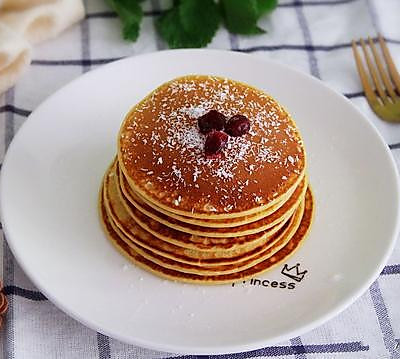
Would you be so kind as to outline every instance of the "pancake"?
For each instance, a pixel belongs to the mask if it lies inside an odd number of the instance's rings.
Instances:
[[[131,217],[134,217],[136,222],[144,228],[149,231],[155,232],[155,235],[164,239],[168,237],[167,233],[172,229],[185,233],[192,236],[222,238],[229,238],[250,235],[266,231],[273,228],[280,223],[287,220],[294,212],[304,196],[307,186],[306,178],[304,180],[285,204],[276,211],[270,215],[253,222],[235,227],[217,228],[204,227],[181,222],[173,218],[170,218],[162,213],[158,213],[148,207],[146,208],[137,202],[133,206],[126,198],[122,192],[120,192],[120,197],[123,204]]]
[[[120,183],[120,187],[125,198],[138,209],[147,214],[161,213],[169,218],[173,218],[181,222],[204,227],[217,228],[228,228],[251,223],[263,218],[271,214],[280,208],[292,195],[298,187],[291,188],[282,199],[281,201],[270,207],[266,210],[254,214],[241,217],[218,219],[199,219],[182,216],[165,210],[149,202],[131,189],[122,171],[118,168],[116,172],[119,178]],[[149,216],[154,219],[159,220],[151,215]],[[302,185],[300,181],[299,186]]]
[[[99,200],[100,219],[108,239],[121,253],[138,266],[162,277],[189,283],[210,284],[231,283],[262,273],[292,255],[305,239],[313,220],[314,202],[306,173],[306,154],[298,129],[289,114],[271,97],[262,91],[242,83],[218,77],[194,75],[174,79],[160,86],[130,110],[122,123],[117,142],[117,156],[104,175]]]
[[[191,273],[186,273],[176,270],[164,267],[144,257],[123,241],[113,229],[108,218],[104,207],[103,196],[100,196],[100,214],[105,232],[110,241],[116,248],[121,253],[127,258],[138,266],[159,276],[165,278],[189,283],[206,284],[217,284],[230,283],[243,280],[260,274],[289,258],[300,246],[304,241],[311,226],[314,210],[314,200],[310,189],[308,188],[305,198],[304,205],[304,209],[300,225],[293,236],[286,245],[271,256],[264,260],[246,269],[229,274],[220,274],[202,275]]]
[[[130,111],[122,124],[118,140],[118,163],[131,189],[150,203],[169,212],[191,218],[220,219],[241,217],[261,212],[281,202],[289,192],[298,186],[304,176],[306,165],[306,158],[302,140],[294,122],[286,111],[271,97],[262,91],[236,81],[210,76],[186,76],[171,81],[160,86]],[[204,155],[205,136],[200,133],[197,123],[198,116],[212,109],[216,110],[228,117],[238,114],[247,115],[251,124],[250,133],[240,137],[230,137],[222,159],[207,159]]]
[[[195,244],[187,249],[186,244],[177,240],[173,243],[168,242],[159,239],[143,229],[134,222],[124,210],[123,206],[118,203],[118,199],[116,191],[112,184],[114,176],[105,176],[103,193],[104,201],[104,207],[115,232],[117,232],[125,242],[132,242],[137,245],[160,255],[173,259],[187,263],[206,263],[217,263],[221,260],[227,263],[233,263],[245,260],[262,252],[262,250],[267,249],[272,245],[283,235],[288,239],[288,228],[292,231],[298,220],[300,208],[297,210],[297,214],[292,216],[287,223],[284,223],[275,230],[273,235],[253,238],[254,236],[240,244],[235,243],[235,239],[230,239],[230,241],[219,246],[210,242],[208,245],[203,244],[200,251]],[[207,246],[207,250],[203,249]]]
[[[201,255],[204,257],[231,257],[257,247],[261,244],[266,243],[276,232],[280,230],[291,217],[268,230],[251,235],[237,237],[225,239],[208,237],[201,237],[195,236],[166,227],[162,235],[152,229],[158,224],[152,225],[140,225],[137,218],[141,216],[140,212],[135,215],[128,212],[121,202],[120,194],[114,170],[116,166],[112,166],[104,179],[104,202],[107,213],[110,218],[124,235],[133,241],[147,248],[150,243],[154,243],[158,248],[171,247],[170,252],[174,250],[182,250],[179,246],[185,248],[187,253],[191,250],[209,252]]]
[[[250,251],[231,258],[192,258],[196,255],[194,251],[190,251],[180,248],[180,251],[175,249],[167,253],[151,248],[146,248],[133,241],[129,240],[112,221],[110,216],[109,221],[112,227],[120,238],[139,254],[145,258],[165,268],[176,270],[185,273],[201,274],[206,275],[214,274],[218,275],[223,274],[231,274],[251,267],[271,256],[285,245],[293,236],[300,224],[304,210],[304,203],[303,201],[290,222],[269,241]],[[205,252],[200,252],[203,256]]]

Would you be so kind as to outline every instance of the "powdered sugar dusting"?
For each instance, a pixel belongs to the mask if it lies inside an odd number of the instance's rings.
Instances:
[[[190,118],[195,119],[203,115],[207,112],[207,109],[205,108],[200,104],[199,106],[194,106],[181,108],[179,111],[180,113],[188,115]]]

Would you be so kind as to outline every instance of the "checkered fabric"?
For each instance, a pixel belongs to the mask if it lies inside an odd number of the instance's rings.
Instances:
[[[209,47],[243,52],[284,63],[317,77],[350,99],[381,132],[397,162],[400,166],[400,125],[386,123],[378,119],[370,110],[362,91],[351,53],[351,39],[382,33],[386,40],[397,64],[400,69],[400,0],[282,0],[272,16],[262,19],[261,26],[269,31],[264,35],[251,37],[231,35],[221,28]],[[133,44],[121,40],[119,21],[102,0],[89,0],[86,4],[86,19],[54,40],[35,48],[32,66],[16,87],[0,97],[0,156],[3,156],[12,138],[26,118],[43,100],[69,81],[98,66],[120,58],[165,49],[165,45],[155,32],[154,19],[168,5],[167,1],[152,0],[144,2],[146,10],[139,40]],[[10,305],[2,333],[4,358],[102,358],[194,358],[195,356],[178,356],[127,345],[86,328],[60,311],[36,289],[18,266],[4,241],[3,250],[3,272],[5,289]],[[304,359],[309,358],[366,358],[377,359],[400,358],[400,241],[382,273],[365,294],[340,315],[313,331],[279,344],[250,352],[216,357],[229,358],[271,357]]]

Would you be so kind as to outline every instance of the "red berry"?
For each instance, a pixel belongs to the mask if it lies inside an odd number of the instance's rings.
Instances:
[[[228,136],[225,132],[221,131],[211,131],[207,136],[205,144],[205,153],[207,157],[212,157],[212,156],[220,154],[220,153],[224,147],[225,147],[228,140]]]
[[[209,112],[198,118],[198,123],[200,130],[201,133],[206,134],[213,130],[223,130],[226,122],[226,117],[221,113],[215,110],[210,110]]]
[[[242,136],[243,135],[249,132],[250,128],[250,123],[249,119],[245,116],[241,115],[236,115],[232,117],[231,117],[228,122],[226,126],[226,132],[230,135],[234,137]]]

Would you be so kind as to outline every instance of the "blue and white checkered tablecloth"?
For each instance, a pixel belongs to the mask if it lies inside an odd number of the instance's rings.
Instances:
[[[364,97],[352,58],[351,39],[382,33],[387,41],[396,63],[400,69],[400,0],[283,0],[272,16],[261,20],[261,26],[268,30],[267,34],[253,37],[231,35],[221,28],[209,47],[243,52],[281,62],[317,77],[350,99],[380,131],[392,151],[398,165],[400,165],[400,125],[384,123],[371,112]],[[87,14],[84,21],[65,32],[58,38],[35,48],[31,68],[15,87],[0,97],[0,151],[3,156],[12,138],[26,118],[41,102],[63,85],[87,71],[118,58],[165,49],[165,45],[155,32],[154,20],[168,1],[151,0],[145,2],[146,11],[139,39],[133,44],[121,40],[119,21],[102,0],[88,0],[86,4]],[[2,333],[4,358],[30,359],[57,358],[194,358],[194,356],[178,356],[127,345],[90,330],[61,312],[36,289],[18,266],[4,241],[3,248],[3,273],[5,289],[10,305]],[[382,273],[365,294],[340,315],[315,330],[277,345],[242,354],[219,356],[225,358],[273,357],[302,359],[309,358],[343,359],[358,358],[384,359],[400,358],[400,241]]]

